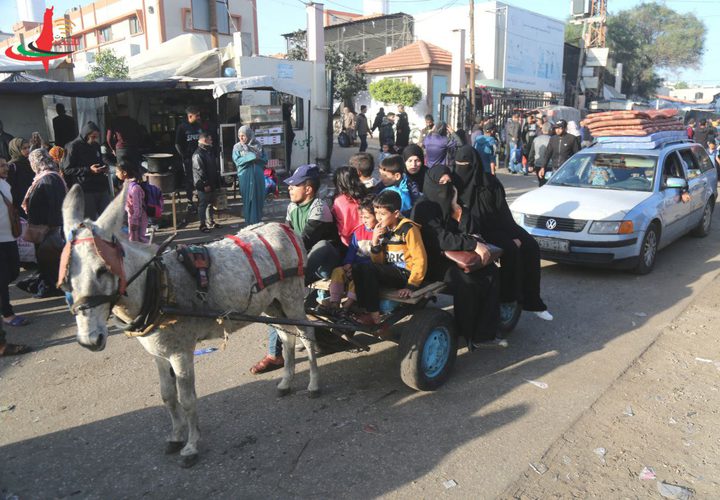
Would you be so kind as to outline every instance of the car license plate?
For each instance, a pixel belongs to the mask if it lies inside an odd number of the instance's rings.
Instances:
[[[565,253],[569,253],[569,242],[568,240],[549,238],[539,237],[535,238],[539,245],[540,249],[549,251]]]

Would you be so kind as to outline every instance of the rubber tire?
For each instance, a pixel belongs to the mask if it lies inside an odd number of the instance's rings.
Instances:
[[[410,388],[421,391],[433,391],[440,387],[448,378],[454,365],[457,354],[457,336],[454,324],[454,318],[447,312],[440,309],[423,309],[414,314],[404,327],[400,339],[398,352],[400,365],[400,375],[403,382]],[[428,378],[422,369],[422,353],[429,335],[437,328],[443,328],[447,330],[450,341],[448,357],[447,361],[441,372],[433,378]]]
[[[712,218],[714,210],[715,200],[711,197],[706,204],[703,210],[703,216],[696,227],[691,230],[690,234],[694,237],[703,238],[709,235],[711,227],[712,222]],[[706,215],[709,209],[709,221],[706,228],[704,223]]]
[[[643,239],[641,249],[637,266],[633,270],[634,273],[640,275],[645,275],[650,273],[654,266],[656,260],[659,244],[659,238],[657,226],[657,223],[652,223],[648,228]],[[644,257],[646,245],[652,234],[654,234],[655,240],[655,254],[649,265]]]
[[[514,330],[518,323],[523,311],[522,306],[523,305],[516,301],[516,307],[512,317],[509,322],[504,322],[500,321],[498,327],[499,331],[504,334],[509,334]]]

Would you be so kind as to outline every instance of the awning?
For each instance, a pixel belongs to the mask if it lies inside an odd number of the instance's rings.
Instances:
[[[0,95],[58,95],[72,97],[82,97],[86,98],[108,96],[132,90],[161,90],[175,88],[179,83],[174,80],[162,80],[160,81],[114,81],[80,82],[44,81],[34,82],[0,82]]]
[[[217,80],[213,87],[213,94],[216,99],[225,94],[245,90],[273,90],[296,96],[308,100],[311,98],[311,88],[294,83],[293,80],[278,78],[266,75],[241,78],[225,78]]]

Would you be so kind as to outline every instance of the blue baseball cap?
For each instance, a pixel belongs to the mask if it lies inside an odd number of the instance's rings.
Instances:
[[[298,167],[290,177],[284,180],[285,183],[290,186],[295,186],[301,184],[310,179],[315,179],[319,178],[320,174],[317,164],[305,164]]]

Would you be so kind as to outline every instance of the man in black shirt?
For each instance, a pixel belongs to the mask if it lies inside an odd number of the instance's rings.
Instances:
[[[78,135],[78,128],[76,122],[71,116],[66,114],[65,106],[61,103],[57,103],[56,108],[57,116],[53,120],[53,129],[55,144],[60,147],[65,148],[67,144],[75,139]]]
[[[198,199],[198,211],[200,223],[200,231],[205,233],[210,232],[210,229],[221,226],[215,223],[213,204],[215,201],[216,190],[220,187],[220,179],[217,167],[217,159],[213,152],[213,139],[212,135],[206,132],[201,132],[199,136],[198,147],[192,157],[192,162],[194,186],[197,191]]]
[[[571,157],[580,150],[579,142],[577,137],[567,133],[567,122],[564,120],[560,120],[554,125],[555,135],[550,138],[544,157],[541,163],[541,167],[538,174],[541,186],[545,184],[546,180],[546,171],[550,171],[553,169],[547,167],[552,159],[553,168],[558,168]]]
[[[200,110],[195,106],[189,106],[186,110],[187,121],[180,124],[176,130],[175,146],[182,160],[183,164],[184,184],[186,188],[186,193],[188,201],[188,211],[194,212],[195,208],[193,204],[193,193],[194,189],[193,182],[192,156],[197,149],[199,137],[202,131]]]
[[[711,124],[709,126],[706,119],[701,119],[699,124],[694,130],[693,139],[698,143],[702,145],[702,147],[707,149],[707,141],[715,139],[717,131]]]

